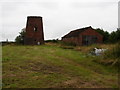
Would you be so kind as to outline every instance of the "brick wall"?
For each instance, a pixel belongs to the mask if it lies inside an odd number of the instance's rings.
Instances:
[[[27,17],[26,31],[24,44],[31,45],[37,45],[39,41],[40,44],[42,44],[44,43],[44,37],[43,26],[42,17],[30,16],[31,17]]]
[[[77,45],[83,45],[83,43],[82,38],[83,40],[82,36],[87,35],[92,36],[96,36],[97,38],[97,43],[102,43],[103,41],[103,36],[91,28],[89,28],[79,34],[79,36],[75,37],[66,38],[62,38],[62,41],[76,44]]]

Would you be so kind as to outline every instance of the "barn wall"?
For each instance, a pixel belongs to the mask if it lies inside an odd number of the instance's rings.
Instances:
[[[69,37],[71,38],[64,38],[61,40],[67,43],[74,43],[78,42],[78,38],[74,37]]]
[[[80,36],[78,37],[74,37],[66,38],[62,38],[62,41],[68,43],[72,43],[76,45],[82,45],[82,37]]]
[[[88,28],[88,29],[80,33],[78,37],[74,37],[66,38],[62,38],[62,41],[65,42],[71,43],[71,42],[77,45],[83,45],[82,42],[82,36],[85,35],[90,35],[97,36],[97,40],[98,38],[97,43],[102,43],[103,41],[103,36],[91,28]]]
[[[80,33],[80,35],[92,35],[90,36],[94,35],[92,36],[97,36],[97,40],[98,38],[97,43],[102,43],[103,41],[103,36],[94,30],[90,28],[89,29],[84,31],[85,32]]]
[[[24,43],[25,44],[31,45],[29,44],[36,45],[39,41],[41,45],[42,44],[44,43],[44,37],[43,30],[43,26],[42,17],[28,17],[27,19],[26,30],[26,31]],[[37,31],[34,31],[34,29],[35,27]]]
[[[76,45],[82,45],[82,36],[80,34],[78,38],[77,37],[78,41],[77,40]]]

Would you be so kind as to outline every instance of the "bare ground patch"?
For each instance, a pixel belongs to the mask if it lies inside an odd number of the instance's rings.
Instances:
[[[94,81],[92,80],[93,81],[82,80],[79,78],[71,78],[71,80],[67,80],[63,82],[60,84],[59,84],[56,86],[54,87],[65,88],[104,88],[104,85],[101,83],[98,84],[94,79]]]
[[[36,72],[41,72],[45,74],[56,73],[61,73],[63,69],[61,68],[63,67],[58,66],[54,66],[42,63],[43,62],[35,62],[29,61],[29,64],[28,62],[27,67],[25,66],[20,66],[20,68],[25,69],[29,71]]]

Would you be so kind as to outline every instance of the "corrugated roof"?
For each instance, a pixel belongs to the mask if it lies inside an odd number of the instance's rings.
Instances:
[[[82,28],[75,30],[72,31],[63,37],[61,38],[63,38],[76,37],[82,32],[88,29],[89,28],[93,28],[91,26],[83,28]]]

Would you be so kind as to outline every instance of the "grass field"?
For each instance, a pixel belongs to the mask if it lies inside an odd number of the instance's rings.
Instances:
[[[79,50],[73,49],[66,49],[62,48],[57,45],[53,45],[47,44],[49,45],[33,46],[25,46],[11,45],[7,45],[2,47],[3,58],[2,59],[3,71],[2,76],[3,74],[3,88],[117,88],[118,86],[118,75],[116,67],[106,66],[93,61],[98,60],[99,57],[94,56],[90,56],[83,52]]]

